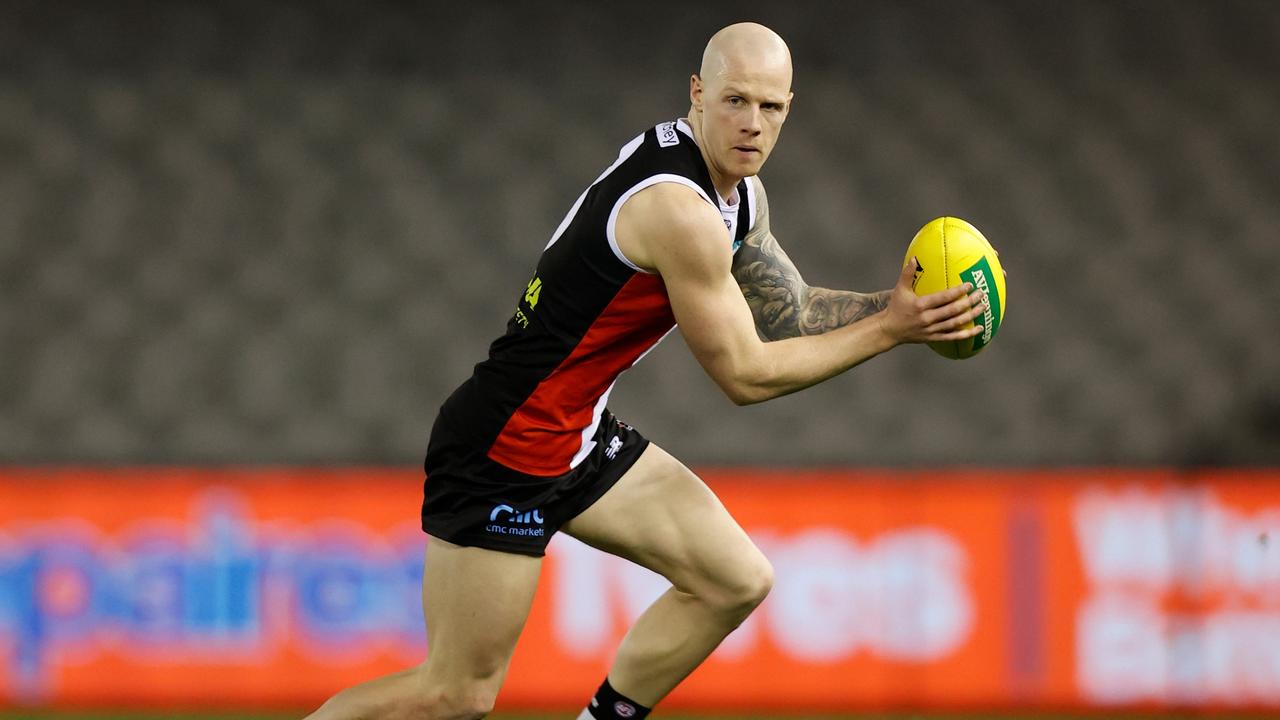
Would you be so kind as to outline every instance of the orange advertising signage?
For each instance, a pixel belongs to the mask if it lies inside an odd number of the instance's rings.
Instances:
[[[1048,572],[1044,580],[1046,600],[1044,622],[1050,633],[1046,689],[1056,700],[1092,705],[1280,708],[1280,546],[1280,472],[1220,471],[1187,476],[1158,475],[1113,478],[1103,474],[1084,483],[1060,481],[1041,488]]]
[[[1280,472],[1210,473],[1190,477],[1162,471],[931,472],[719,470],[702,474],[775,565],[776,583],[769,598],[666,703],[667,707],[735,709],[1001,708],[1150,706],[1280,708],[1280,546]],[[428,651],[419,602],[424,537],[418,528],[420,476],[398,469],[80,470],[7,470],[0,472],[0,703],[63,706],[313,706],[341,687],[422,661]],[[550,545],[537,598],[499,702],[506,708],[575,708],[596,688],[626,627],[667,587],[659,576],[559,536]]]

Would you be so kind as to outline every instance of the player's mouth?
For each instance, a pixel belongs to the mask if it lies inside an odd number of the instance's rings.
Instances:
[[[732,148],[743,155],[748,157],[760,154],[761,150],[752,146],[740,145]]]

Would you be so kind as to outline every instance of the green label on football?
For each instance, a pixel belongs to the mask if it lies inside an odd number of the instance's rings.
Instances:
[[[1001,314],[1001,300],[993,278],[990,266],[986,258],[982,257],[978,262],[960,273],[960,281],[965,282],[970,282],[976,290],[980,290],[986,294],[988,301],[988,306],[981,319],[982,333],[973,338],[973,352],[976,353],[991,341],[999,327]]]

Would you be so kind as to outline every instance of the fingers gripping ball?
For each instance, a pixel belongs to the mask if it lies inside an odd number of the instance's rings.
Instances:
[[[904,267],[915,257],[919,265],[913,281],[913,289],[917,295],[927,295],[969,282],[976,289],[987,293],[990,308],[975,322],[983,326],[983,331],[974,337],[964,340],[927,343],[933,350],[945,357],[957,359],[971,358],[991,343],[1000,327],[1006,307],[1005,278],[996,252],[980,231],[966,221],[952,217],[940,217],[926,224],[916,235],[910,244],[904,260]],[[973,327],[973,322],[964,327]]]

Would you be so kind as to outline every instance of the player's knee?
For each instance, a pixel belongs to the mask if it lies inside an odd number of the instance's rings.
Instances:
[[[772,588],[774,576],[772,564],[758,550],[737,562],[724,580],[716,595],[716,604],[720,610],[728,614],[745,616],[753,610],[765,599]]]
[[[774,570],[772,564],[762,554],[758,554],[749,571],[747,581],[744,586],[741,599],[750,609],[754,609],[764,601],[774,585]]]

